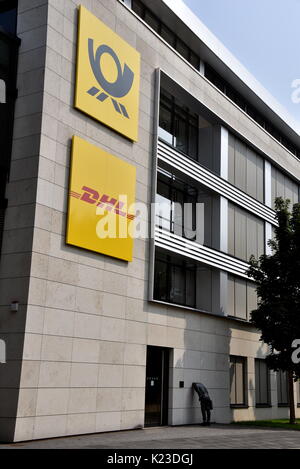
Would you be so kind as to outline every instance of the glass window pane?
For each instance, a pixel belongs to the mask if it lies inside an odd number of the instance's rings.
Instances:
[[[247,254],[246,250],[247,240],[247,230],[246,223],[247,219],[245,211],[242,210],[235,206],[235,251],[234,255],[240,259],[247,260]]]
[[[195,53],[191,51],[190,54],[190,62],[193,67],[197,70],[201,69],[200,68],[200,60],[199,56],[195,54]]]
[[[165,230],[170,231],[172,230],[171,206],[171,201],[165,197],[164,197],[159,194],[157,194],[156,199],[157,204],[156,207],[157,208],[156,215],[156,225]]]
[[[231,356],[230,359],[230,403],[233,405],[245,405],[245,366],[246,362],[243,357],[237,357]]]
[[[173,255],[165,255],[158,249],[155,256],[154,289],[154,298],[157,300],[165,301],[180,305],[184,305],[204,311],[211,312],[212,296],[212,277],[214,273],[212,269],[200,263],[185,258],[181,256]]]
[[[258,200],[263,202],[264,198],[264,162],[262,157],[238,139],[231,135],[229,136],[228,177],[228,181]]]
[[[235,139],[230,133],[229,135],[229,142],[228,161],[228,179],[231,184],[235,184]]]
[[[144,11],[145,9],[142,3],[138,0],[132,0],[132,9],[136,14],[142,18],[144,17]]]
[[[257,192],[256,196],[257,200],[258,200],[263,203],[264,201],[264,160],[258,155],[256,155],[256,168],[257,176],[256,174],[257,186]]]
[[[228,275],[228,301],[227,314],[231,316],[235,316],[235,284],[234,277],[230,275]]]
[[[243,361],[239,359],[236,363],[236,403],[242,405],[244,404],[244,372]]]
[[[188,147],[187,123],[187,121],[182,119],[179,115],[175,115],[175,128],[176,144],[176,148],[184,153],[187,153]]]
[[[235,373],[235,361],[231,360],[230,365],[230,403],[232,404],[236,404],[236,392]]]
[[[252,197],[257,198],[257,169],[256,171],[257,165],[257,158],[256,153],[249,148],[247,148],[246,159],[246,190],[247,194],[251,195]]]
[[[6,84],[4,80],[2,79],[0,79],[0,104],[5,104],[6,102]]]
[[[255,284],[251,282],[247,282],[247,317],[248,321],[251,317],[251,314],[253,310],[257,309],[257,299],[256,286]]]
[[[256,400],[256,404],[260,404],[261,403],[260,386],[260,360],[255,360],[255,388]]]
[[[199,265],[197,269],[197,307],[202,310],[207,311],[212,311],[212,280],[213,270],[208,267],[204,265]]]
[[[285,198],[285,176],[279,171],[277,171],[277,176],[276,193],[276,197],[281,197]]]
[[[258,223],[257,217],[256,217],[251,214],[247,214],[247,252],[246,259],[249,260],[250,256],[253,255],[257,258],[258,253],[258,249],[257,228],[257,221]]]
[[[260,368],[260,379],[261,399],[261,404],[267,404],[269,403],[268,390],[268,370],[266,365],[264,361],[262,360],[261,359]]]
[[[195,307],[195,291],[196,285],[195,270],[187,270],[186,277],[186,302],[187,306],[194,307]]]
[[[280,371],[277,372],[277,386],[278,400],[278,404],[285,405],[287,405],[289,400],[288,395],[288,386],[287,373],[280,370]]]
[[[159,32],[159,27],[160,23],[157,17],[152,14],[149,10],[146,10],[145,12],[145,16],[144,18],[146,22],[154,31]]]
[[[246,293],[246,281],[242,279],[236,278],[235,279],[235,315],[240,318],[245,319],[247,319],[247,311],[246,304],[247,306]]]
[[[170,300],[175,303],[180,304],[185,304],[185,281],[184,270],[180,267],[176,266],[172,266],[171,271],[171,283]]]
[[[233,204],[229,203],[228,218],[228,252],[238,258],[248,261],[251,254],[253,254],[256,258],[263,254],[265,249],[264,240],[264,222],[257,217],[238,207]]]
[[[168,143],[172,145],[173,145],[172,124],[172,114],[170,109],[161,104],[160,108],[159,121],[159,136]]]
[[[154,290],[154,298],[158,300],[164,301],[168,301],[169,294],[168,290],[167,273],[167,268],[168,266],[166,262],[163,262],[156,259],[155,264]]]
[[[198,159],[198,127],[195,126],[190,124],[189,127],[189,147],[188,152],[189,156],[196,160]]]
[[[183,225],[184,231],[183,236],[191,240],[195,240],[196,238],[197,242],[199,242],[199,238],[195,237],[197,236],[196,217],[196,213],[197,205],[196,207],[197,199],[194,199],[186,197],[185,202],[183,208]],[[203,223],[203,219],[201,219],[197,221],[200,225],[200,229],[201,227],[201,223]]]
[[[236,140],[236,149],[235,170],[235,185],[242,190],[246,192],[246,155],[247,149],[245,145],[241,142],[238,140]]]
[[[8,42],[3,40],[0,37],[0,61],[1,69],[3,66],[4,70],[5,70],[8,72],[10,64],[10,59],[11,53],[10,48]]]
[[[265,250],[265,231],[264,222],[261,220],[257,219],[257,258],[263,254],[264,254]]]
[[[174,33],[168,28],[164,25],[162,23],[161,30],[161,35],[164,40],[173,47],[175,47],[176,37]]]
[[[2,29],[3,31],[11,34],[14,35],[16,34],[17,20],[17,11],[16,7],[8,9],[8,3],[6,2],[5,1],[2,7],[0,2],[0,30]]]
[[[176,195],[175,193],[172,199],[177,201],[172,203],[172,216],[174,225],[173,227],[173,231],[176,235],[181,236],[183,236],[183,222],[184,218],[183,214],[184,206],[184,197],[182,192],[176,191]]]
[[[285,177],[285,197],[286,199],[290,199],[292,205],[298,202],[298,187],[296,183],[294,183],[294,181],[287,177]]]
[[[229,203],[228,206],[228,253],[234,256],[235,254],[235,208],[233,204]]]
[[[176,45],[176,49],[181,56],[187,60],[189,60],[189,52],[190,50],[188,46],[182,41],[178,38],[177,37]]]

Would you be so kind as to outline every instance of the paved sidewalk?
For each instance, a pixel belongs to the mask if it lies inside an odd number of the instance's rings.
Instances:
[[[0,449],[123,449],[228,449],[232,448],[261,449],[300,449],[300,432],[295,431],[248,427],[232,425],[214,425],[210,427],[192,426],[168,427],[150,428],[137,430],[107,433],[44,440],[6,445],[0,445]]]

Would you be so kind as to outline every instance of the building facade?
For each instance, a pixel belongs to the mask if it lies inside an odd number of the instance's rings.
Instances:
[[[192,382],[205,383],[214,403],[212,420],[219,423],[257,419],[282,418],[288,415],[287,376],[267,370],[264,359],[268,349],[259,341],[260,334],[249,324],[249,315],[256,305],[255,286],[245,273],[250,255],[267,252],[275,221],[273,208],[276,195],[299,201],[300,161],[300,137],[293,124],[276,103],[182,3],[165,0],[20,0],[16,2],[1,0],[0,5],[0,97],[1,169],[0,220],[2,242],[0,264],[0,330],[1,350],[6,352],[0,364],[0,440],[16,441],[162,425],[194,424],[201,420],[198,400],[192,389]],[[116,185],[137,202],[145,232],[129,244],[92,243],[87,223],[75,217],[80,211],[88,217],[93,204],[131,220],[135,214],[122,211],[122,203],[110,192]],[[87,82],[91,64],[97,81]],[[92,181],[75,189],[82,176]],[[79,48],[89,40],[89,56]],[[295,383],[296,404],[300,402],[299,389]],[[107,69],[107,77],[98,74],[102,67]],[[106,188],[96,192],[92,183]],[[84,188],[84,195],[75,191]]]

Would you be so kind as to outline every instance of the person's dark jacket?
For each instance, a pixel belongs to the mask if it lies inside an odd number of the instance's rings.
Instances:
[[[213,409],[213,405],[212,401],[209,396],[207,388],[201,383],[193,383],[193,388],[197,393],[199,397],[199,400],[204,407],[208,410],[212,410]]]

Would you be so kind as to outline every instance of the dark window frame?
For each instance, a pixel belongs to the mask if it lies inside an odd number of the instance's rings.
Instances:
[[[171,174],[169,179],[162,173],[158,170],[157,177],[157,185],[162,184],[167,187],[168,198],[171,202],[170,217],[170,225],[169,229],[170,233],[175,233],[175,221],[174,212],[172,209],[172,203],[178,203],[178,194],[181,193],[183,202],[182,211],[182,237],[188,239],[192,241],[196,239],[196,235],[192,238],[186,236],[184,229],[185,210],[184,203],[193,203],[192,225],[191,229],[195,232],[197,228],[196,223],[196,206],[198,199],[198,190],[189,184]],[[188,192],[192,190],[195,191],[195,195]],[[183,185],[180,189],[179,185]],[[157,226],[161,227],[161,223]],[[159,194],[158,190],[156,194]]]
[[[232,397],[230,392],[230,407],[233,408],[248,408],[248,398],[247,394],[248,390],[247,381],[247,357],[242,356],[230,355],[230,369],[229,371],[231,375],[231,367],[233,364],[234,368],[234,373],[233,375],[235,379],[235,394],[237,394],[236,391],[237,387],[236,370],[236,363],[241,362],[242,362],[243,372],[243,381],[242,385],[243,401],[242,403],[233,403],[231,400]],[[231,383],[230,381],[230,385],[231,387]]]
[[[172,32],[170,28],[157,17],[153,11],[148,8],[144,3],[139,0],[132,0],[132,10],[144,21],[158,34],[172,47],[186,60],[198,71],[200,67],[200,58],[185,42],[174,33]],[[162,31],[163,27],[174,35],[173,39],[173,43],[168,41],[167,38],[162,36]],[[181,55],[178,49],[181,42],[187,49],[187,58]],[[147,15],[148,15],[157,22],[157,26],[155,29],[147,20]]]
[[[263,116],[237,91],[212,67],[207,63],[205,63],[205,70],[204,74],[206,78],[241,109],[253,119],[259,125],[290,152],[300,159],[300,148],[298,148],[275,127],[268,119]]]
[[[278,407],[289,407],[289,388],[287,372],[282,372],[284,371],[280,370],[277,373],[277,399]],[[282,397],[283,393],[282,391],[285,386],[286,390],[287,400],[286,402],[281,402],[279,398]],[[284,377],[285,382],[283,382],[283,375]]]
[[[199,116],[195,113],[191,112],[189,108],[181,105],[175,97],[171,95],[168,97],[163,89],[161,89],[160,96],[160,110],[159,114],[161,117],[161,109],[163,108],[171,114],[170,131],[171,129],[172,142],[171,146],[194,161],[198,161],[199,153]],[[179,119],[184,122],[185,128],[185,133],[186,151],[183,150],[174,143],[178,133]],[[190,137],[192,128],[196,133],[196,139],[191,139]],[[192,152],[192,141],[196,144],[195,146],[196,150]],[[159,120],[159,127],[165,130],[160,124],[162,123]]]
[[[238,205],[233,202],[229,201],[229,206],[231,205],[239,210],[244,212],[255,218],[259,221],[262,221],[262,219],[256,215],[253,214],[248,210],[243,207]],[[261,253],[260,253],[258,257],[260,257],[260,255],[265,254],[266,250],[265,242],[266,238],[266,227],[264,222],[263,227],[263,249]],[[229,252],[229,247],[228,249],[228,253],[226,253],[235,259],[236,259],[240,260],[244,262],[248,262],[249,260],[250,259],[246,258],[239,257],[234,253]],[[236,237],[235,226],[235,220],[234,222],[234,227],[233,225],[234,233],[234,238]],[[247,229],[246,232],[246,238],[245,242],[247,247]],[[229,234],[229,229],[231,225],[228,222],[228,232]],[[236,210],[234,213],[234,221],[236,218]],[[228,213],[228,220],[229,218],[229,211]],[[257,227],[259,225],[256,225],[256,229]]]
[[[0,129],[1,147],[0,170],[0,256],[1,252],[5,213],[7,206],[7,200],[5,196],[6,189],[6,185],[9,179],[10,168],[11,164],[11,157],[13,130],[15,102],[17,95],[16,83],[17,75],[18,51],[20,44],[20,40],[15,36],[5,32],[1,28],[0,33],[0,41],[3,45],[2,50],[6,51],[7,55],[1,55],[0,72],[0,79],[4,80],[6,89],[6,101],[0,104],[0,121],[5,124],[3,128],[2,124]],[[0,3],[2,9],[8,2]],[[10,10],[13,4],[10,1]]]
[[[18,0],[3,0],[1,1],[0,2],[0,31],[13,37],[16,37],[17,31],[17,21],[18,13],[17,15],[18,5]],[[1,26],[1,14],[4,14],[9,12],[12,12],[14,16],[13,21],[15,23],[8,28]]]
[[[197,270],[197,265],[195,264],[193,268],[187,267],[187,261],[183,258],[181,262],[180,260],[168,254],[162,256],[160,253],[156,253],[155,260],[155,272],[156,270],[156,263],[159,262],[166,265],[166,292],[165,299],[162,299],[160,295],[156,295],[156,280],[154,274],[154,298],[156,301],[160,301],[180,306],[187,306],[185,307],[196,309],[196,286],[197,278],[196,274]],[[172,268],[179,268],[184,275],[184,280],[185,288],[184,295],[185,301],[181,302],[174,302],[171,297],[172,285]],[[187,301],[187,272],[193,273],[194,277],[194,297],[192,302],[188,303]]]
[[[261,383],[259,379],[258,383],[256,379],[255,380],[255,398],[256,406],[257,408],[272,407],[271,402],[271,395],[270,374],[270,370],[267,366],[265,360],[263,359],[256,358],[255,361],[255,379],[257,375],[256,370],[257,365],[259,367],[258,374],[260,378],[261,369],[260,368],[262,364],[266,367],[267,379],[267,402],[258,402],[257,395],[257,394],[261,395]]]

